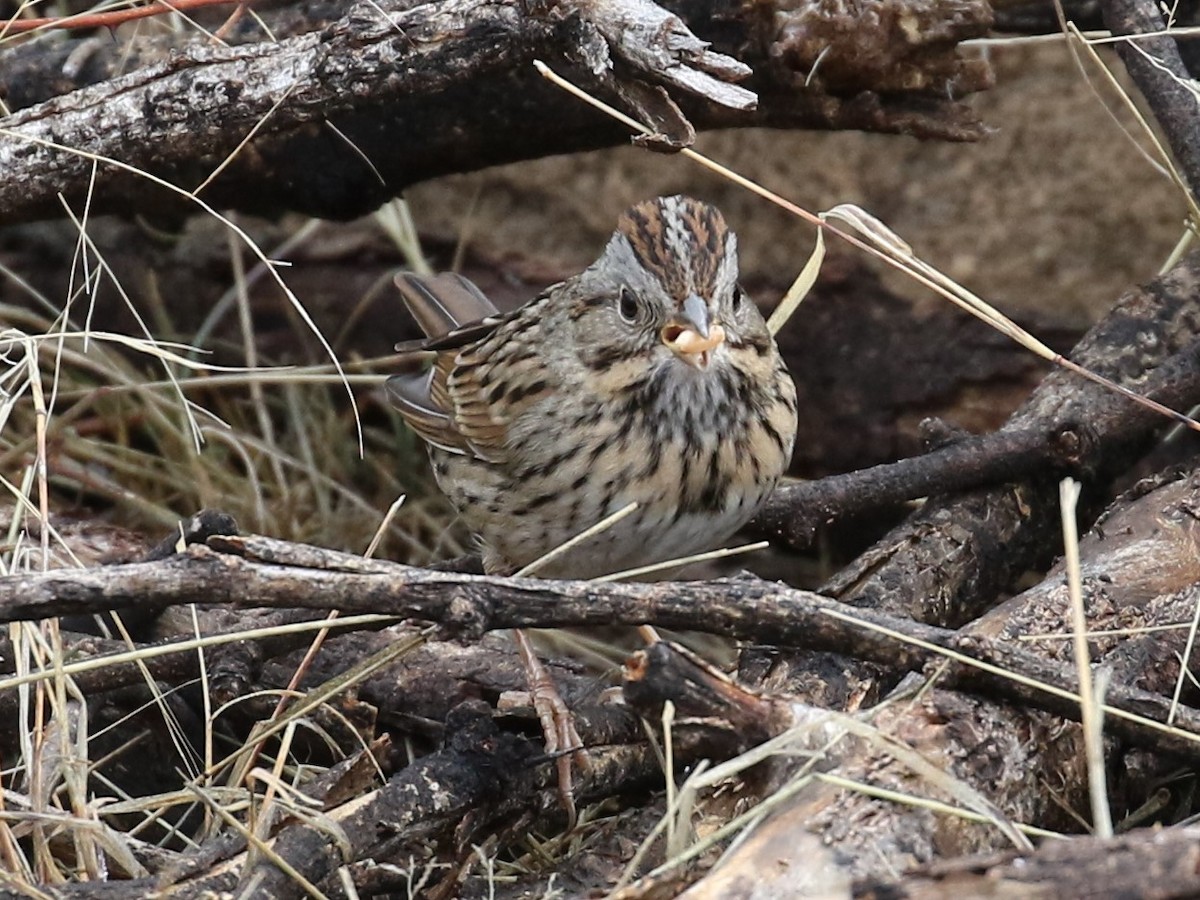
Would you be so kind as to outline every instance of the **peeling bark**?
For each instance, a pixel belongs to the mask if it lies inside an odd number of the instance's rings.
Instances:
[[[402,3],[362,4],[321,29],[278,40],[220,48],[195,41],[138,70],[39,103],[0,119],[0,222],[11,223],[62,214],[58,194],[76,211],[84,206],[94,160],[98,159],[91,211],[195,212],[195,202],[158,186],[140,170],[216,207],[266,213],[290,208],[325,217],[349,218],[369,211],[417,181],[506,162],[618,144],[630,137],[620,126],[544,81],[532,67],[539,57],[612,100],[631,99],[661,119],[706,129],[754,125],[790,128],[858,128],[964,140],[981,136],[980,124],[952,97],[989,86],[987,64],[958,58],[956,41],[986,33],[991,13],[982,0],[965,3],[931,0],[879,3],[867,55],[857,46],[859,19],[839,6],[821,10],[822,27],[830,32],[837,75],[865,58],[875,60],[853,83],[841,75],[826,89],[811,86],[797,42],[815,24],[788,11],[723,5],[723,0],[681,4],[678,19],[645,0],[557,4],[536,15],[513,3],[439,0],[410,7]],[[907,57],[911,69],[929,73],[902,86],[884,77],[877,61],[889,55]],[[898,27],[913,10],[923,10],[929,37]],[[755,76],[741,86],[729,83],[754,69]],[[677,134],[662,138],[672,147],[688,139]]]

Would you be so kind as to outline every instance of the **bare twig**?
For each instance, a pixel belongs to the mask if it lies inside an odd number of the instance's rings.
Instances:
[[[215,205],[257,212],[290,208],[337,219],[366,213],[417,181],[519,159],[619,144],[628,137],[589,109],[545,86],[531,65],[534,59],[573,60],[614,91],[623,84],[648,103],[664,84],[702,91],[706,101],[691,99],[684,122],[699,129],[743,126],[860,128],[971,140],[983,134],[975,114],[941,93],[878,93],[867,103],[860,97],[826,95],[798,85],[790,73],[770,67],[771,42],[752,39],[751,14],[730,0],[698,0],[685,16],[661,13],[659,25],[690,19],[728,22],[731,44],[753,53],[759,108],[749,111],[751,94],[727,82],[741,75],[743,66],[694,37],[678,46],[675,31],[633,39],[615,0],[596,8],[606,14],[614,37],[627,40],[608,81],[601,77],[612,55],[596,24],[574,30],[549,17],[524,14],[516,5],[447,0],[413,5],[383,0],[357,6],[323,29],[278,40],[226,48],[198,42],[175,48],[165,60],[14,112],[0,128],[0,206],[6,223],[59,214],[59,193],[72,205],[78,204],[93,161],[99,161],[92,211],[175,209],[175,203],[148,180],[131,175],[132,168],[189,188],[203,181],[268,114],[271,118],[204,193]],[[21,94],[44,100],[48,72],[31,72],[29,88],[9,83],[8,103]],[[937,6],[933,13],[961,19],[958,9]],[[852,12],[844,14],[847,28],[857,24]],[[663,92],[660,108],[675,103]]]
[[[1144,38],[1136,42],[1122,42],[1117,45],[1119,55],[1150,106],[1194,196],[1200,189],[1200,103],[1175,41],[1169,34],[1158,5],[1150,0],[1101,0],[1100,4],[1106,25],[1115,35],[1147,35],[1162,33],[1161,37]]]
[[[457,575],[380,562],[259,537],[214,538],[209,542],[228,552],[197,546],[164,562],[14,576],[0,580],[0,620],[11,621],[102,610],[137,603],[157,608],[194,602],[235,606],[296,607],[377,613],[435,621],[474,635],[492,629],[649,623],[669,628],[701,629],[745,640],[833,651],[874,661],[896,672],[916,670],[947,652],[979,661],[979,666],[964,666],[954,680],[975,689],[1076,719],[1079,713],[1075,670],[984,636],[967,635],[847,606],[816,594],[750,578],[689,583],[611,584]],[[1176,729],[1163,725],[1170,710],[1170,698],[1114,684],[1105,707],[1111,733],[1162,752],[1200,757],[1200,724],[1200,711],[1180,708]],[[298,549],[303,558],[336,568],[303,568],[289,562]],[[1027,677],[1014,681],[1013,672]]]

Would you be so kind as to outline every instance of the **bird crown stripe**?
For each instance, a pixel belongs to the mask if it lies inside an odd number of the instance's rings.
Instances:
[[[731,251],[731,236],[720,212],[710,205],[685,197],[668,197],[644,202],[629,209],[620,218],[617,231],[627,239],[636,259],[645,271],[659,281],[667,294],[680,303],[692,292],[709,300],[721,284],[721,276]]]

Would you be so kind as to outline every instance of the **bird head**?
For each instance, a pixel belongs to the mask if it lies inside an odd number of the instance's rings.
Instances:
[[[681,363],[697,372],[706,372],[746,338],[759,338],[767,332],[761,316],[738,285],[737,241],[720,212],[711,205],[681,195],[644,201],[623,213],[602,257],[579,277],[571,314],[584,358],[594,370],[639,356],[656,364]]]

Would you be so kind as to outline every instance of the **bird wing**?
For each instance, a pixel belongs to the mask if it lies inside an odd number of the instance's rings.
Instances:
[[[428,337],[398,345],[401,366],[412,370],[388,378],[385,388],[390,401],[410,426],[428,443],[450,452],[473,455],[491,462],[499,462],[507,434],[508,416],[490,400],[483,381],[489,368],[486,355],[476,346],[517,314],[502,315],[473,283],[459,275],[446,273],[431,278],[403,272],[395,279],[407,307]],[[426,371],[423,366],[433,354],[433,366]]]
[[[465,325],[476,324],[499,315],[499,311],[474,283],[462,276],[454,273],[445,273],[434,276],[423,276],[405,272],[397,275],[395,281],[407,308],[429,340],[435,340],[448,336]]]
[[[469,448],[455,427],[452,418],[432,401],[431,392],[433,369],[424,372],[402,373],[389,377],[385,384],[385,391],[391,405],[398,411],[409,426],[426,442],[450,452],[462,454],[467,452]]]

